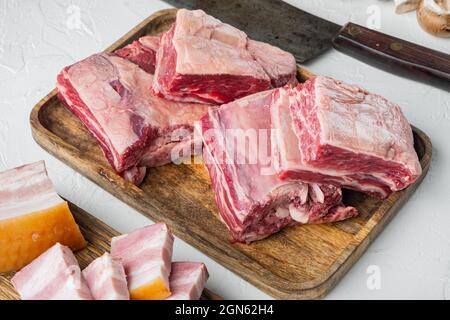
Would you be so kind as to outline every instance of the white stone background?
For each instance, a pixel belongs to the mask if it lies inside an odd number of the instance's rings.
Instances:
[[[121,232],[126,232],[149,223],[148,219],[98,187],[41,149],[32,139],[28,119],[31,108],[54,87],[56,74],[63,67],[104,49],[152,13],[170,6],[158,0],[53,0],[0,0],[0,169],[5,169],[45,158],[52,179],[59,193]],[[332,292],[328,295],[327,299],[444,299],[450,296],[450,94],[430,86],[395,76],[364,64],[332,49],[306,66],[312,71],[362,85],[372,91],[379,93],[400,104],[410,121],[429,134],[434,145],[434,157],[430,172],[416,193]],[[450,39],[437,39],[423,32],[417,24],[414,13],[395,16],[392,1],[362,0],[289,0],[293,5],[340,24],[352,21],[366,26],[374,5],[380,9],[380,31],[450,54]],[[227,299],[265,299],[270,297],[179,239],[175,243],[174,260],[203,260],[207,265],[211,276],[207,286]],[[367,287],[368,268],[373,265],[378,266],[381,277],[379,290]],[[82,24],[77,28],[67,28],[71,5],[80,7]]]

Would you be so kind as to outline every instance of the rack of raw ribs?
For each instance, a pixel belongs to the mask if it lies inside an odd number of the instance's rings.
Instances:
[[[386,198],[393,192],[404,189],[421,175],[421,167],[414,149],[412,129],[399,106],[376,94],[328,77],[318,76],[298,84],[296,61],[292,54],[265,43],[249,39],[245,33],[212,17],[200,10],[192,11],[180,9],[173,26],[159,37],[145,36],[112,53],[98,53],[63,69],[57,79],[58,97],[82,122],[96,140],[113,169],[130,182],[139,185],[145,177],[147,168],[168,164],[201,152],[210,177],[219,213],[235,241],[247,243],[265,238],[285,227],[300,224],[335,222],[357,216],[358,210],[342,203],[342,188],[352,189],[380,198]],[[200,149],[195,137],[198,133],[201,137]]]

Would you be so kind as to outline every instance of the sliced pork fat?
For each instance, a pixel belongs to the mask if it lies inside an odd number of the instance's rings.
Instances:
[[[68,246],[74,250],[82,249],[86,243],[70,211],[67,202],[60,198],[56,192],[49,178],[43,160],[35,163],[29,164],[2,172],[0,174],[0,273],[18,270],[28,264],[58,242]]]
[[[170,286],[172,294],[165,300],[198,300],[201,296],[207,280],[209,276],[206,267],[203,263],[189,262],[174,262],[171,267]]]
[[[128,300],[130,299],[125,272],[121,260],[114,258],[106,252],[104,255],[94,260],[87,268],[82,271],[82,273],[87,283],[92,295],[95,300]]]
[[[262,67],[271,80],[271,84],[273,88],[281,87],[288,84],[295,85],[298,83],[296,76],[297,72],[296,62],[293,55],[279,48],[266,43],[249,39],[248,41],[247,48],[253,57]]]
[[[159,223],[142,228],[125,235],[114,237],[111,244],[111,255],[115,258],[120,259],[124,267],[127,278],[131,299],[136,300],[158,300],[167,298],[171,294],[169,281],[169,277],[171,269],[171,262],[173,242],[173,236],[165,224]]]
[[[75,257],[69,248],[58,243],[41,255],[30,264],[17,273],[11,280],[14,286],[19,293],[22,300],[92,300],[91,294]]]

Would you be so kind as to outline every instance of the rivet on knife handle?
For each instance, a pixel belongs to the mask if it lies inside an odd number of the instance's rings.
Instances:
[[[355,57],[367,63],[394,73],[437,86],[450,92],[450,55],[424,47],[366,28],[352,23],[347,23],[333,40],[333,46],[340,51]]]

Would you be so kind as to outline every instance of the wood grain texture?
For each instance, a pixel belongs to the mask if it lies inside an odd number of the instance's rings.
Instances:
[[[450,55],[437,51],[367,28],[351,23],[347,23],[341,30],[333,40],[333,46],[337,49],[367,63],[390,72],[395,72],[403,76],[408,77],[414,80],[420,80],[425,83],[432,84],[445,90],[450,91]]]
[[[101,187],[153,220],[167,223],[176,235],[273,297],[287,299],[307,299],[323,297],[342,277],[356,261],[402,205],[416,189],[426,174],[430,163],[432,149],[430,140],[421,130],[414,128],[415,145],[421,161],[423,175],[406,190],[392,194],[389,198],[382,201],[356,192],[344,191],[344,203],[358,208],[361,216],[345,221],[331,224],[299,226],[288,228],[264,240],[247,245],[231,243],[228,231],[219,219],[207,171],[202,164],[188,165],[169,165],[150,169],[144,182],[139,188],[125,181],[110,168],[95,141],[88,133],[78,119],[71,114],[57,99],[54,91],[48,95],[33,109],[30,120],[34,139],[47,151],[93,181]],[[126,44],[145,34],[155,35],[166,29],[174,20],[176,10],[172,9],[158,12],[147,19],[109,48],[109,52]],[[302,81],[313,75],[306,70],[299,67],[298,77]]]
[[[111,238],[121,234],[96,218],[69,202],[70,209],[84,236],[88,243],[87,247],[75,253],[82,269],[88,266],[92,261],[110,250],[110,246]],[[13,277],[14,273],[7,273],[9,274],[0,275],[0,300],[19,300],[20,298],[18,294],[12,285],[10,279]],[[205,289],[200,300],[222,300],[221,297],[207,289]]]

